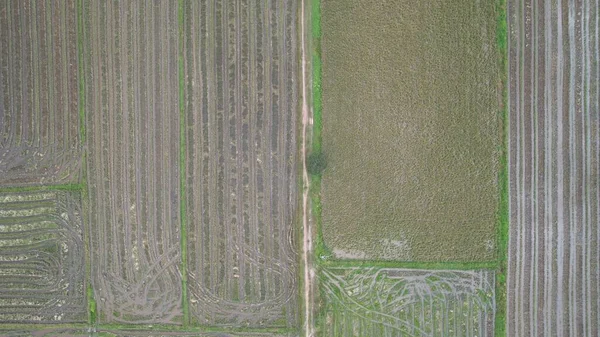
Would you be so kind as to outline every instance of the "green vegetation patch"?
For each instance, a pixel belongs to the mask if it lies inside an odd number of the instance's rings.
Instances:
[[[445,271],[415,270],[388,268],[327,267],[321,269],[319,274],[320,294],[324,304],[317,323],[317,336],[466,336],[492,335],[494,315],[494,272],[486,270],[458,271]]]
[[[497,229],[500,159],[503,146],[501,104],[500,68],[497,29],[498,8],[494,2],[396,1],[374,3],[366,0],[326,0],[322,4],[322,150],[328,158],[322,179],[322,226],[324,246],[329,247],[337,259],[397,260],[402,261],[493,261],[497,258]]]

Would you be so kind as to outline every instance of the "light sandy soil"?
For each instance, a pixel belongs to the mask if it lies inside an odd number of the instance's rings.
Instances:
[[[307,61],[305,35],[306,37],[305,20],[305,1],[302,0],[301,6],[302,10],[301,15],[301,35],[302,39],[301,43],[302,71],[302,141],[301,153],[303,169],[303,251],[304,272],[305,328],[306,336],[314,336],[314,328],[312,314],[313,292],[313,279],[315,274],[312,265],[312,233],[311,224],[308,218],[309,214],[308,207],[308,196],[310,183],[306,167],[306,151],[307,125],[309,121],[309,110],[307,100],[307,80],[306,63]]]

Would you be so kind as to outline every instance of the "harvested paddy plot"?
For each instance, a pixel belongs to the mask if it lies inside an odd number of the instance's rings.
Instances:
[[[600,154],[599,105],[599,1],[510,1],[509,3],[509,69],[510,135],[509,158],[510,193],[510,224],[508,261],[507,336],[600,336],[600,217],[599,158]]]
[[[381,268],[361,268],[334,267],[321,269],[319,279],[324,304],[319,328],[321,336],[442,336],[446,337],[459,336],[493,336],[495,307],[494,298],[494,273],[490,271],[436,271]]]
[[[24,1],[0,1],[0,185],[58,184],[79,182],[81,168],[82,147],[80,133],[77,45],[77,33],[75,0],[55,1]]]
[[[180,230],[179,102],[177,66],[178,54],[178,2],[165,1],[105,2],[99,1],[85,2],[83,7],[86,90],[86,109],[88,136],[87,172],[89,195],[89,224],[91,243],[91,272],[95,298],[98,306],[99,321],[130,323],[182,323],[182,298]]]
[[[185,2],[184,60],[185,76],[185,197],[186,203],[188,283],[191,314],[197,323],[209,325],[282,326],[294,327],[299,320],[297,309],[297,256],[294,250],[294,225],[297,202],[297,140],[296,136],[297,84],[296,28],[297,4],[295,0],[270,0],[266,1],[227,1]]]
[[[323,120],[323,150],[329,162],[322,179],[322,195],[323,239],[336,258],[378,259],[412,261],[490,261],[496,258],[496,229],[499,198],[498,178],[502,139],[500,57],[496,43],[496,1],[465,1],[454,3],[443,1],[406,1],[322,0]]]
[[[44,192],[10,193],[0,193],[0,323],[56,323],[85,322],[87,318],[87,308],[84,293],[84,284],[85,270],[81,200],[79,192],[63,192],[48,191]]]

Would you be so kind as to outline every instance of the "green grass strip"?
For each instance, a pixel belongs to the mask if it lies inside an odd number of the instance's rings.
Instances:
[[[90,326],[85,323],[58,323],[60,324],[52,323],[37,323],[33,324],[29,323],[2,323],[0,326],[0,332],[30,331],[35,331],[67,329],[86,329]],[[18,336],[10,334],[9,336]]]
[[[320,0],[312,0],[311,5],[311,26],[312,46],[311,50],[312,56],[312,99],[313,109],[312,152],[321,152],[322,110],[322,89],[321,82],[322,78],[321,55],[321,15]]]
[[[311,64],[312,76],[312,101],[313,123],[312,128],[311,151],[317,153],[321,151],[322,112],[322,90],[321,83],[322,75],[320,46],[321,40],[321,13],[320,0],[311,0],[311,15],[310,19],[311,23],[311,46],[312,60]],[[323,257],[331,255],[330,251],[326,246],[323,239],[322,230],[322,221],[321,212],[322,208],[321,201],[321,176],[317,175],[311,175],[310,199],[312,208],[312,212],[316,230],[314,245],[314,251],[315,263],[319,264]]]
[[[85,107],[86,103],[85,96],[85,82],[84,59],[84,53],[83,44],[84,38],[83,11],[82,0],[77,0],[76,6],[77,10],[77,30],[78,70],[79,101],[78,103],[79,111],[79,120],[80,140],[81,144],[85,143],[86,136],[85,117]]]
[[[83,14],[84,10],[82,0],[77,0],[76,4],[77,26],[77,48],[78,52],[77,56],[78,66],[79,108],[80,136],[80,140],[81,144],[85,144],[86,138],[86,132],[85,109],[86,105],[85,88],[85,57],[84,50],[85,30]],[[91,277],[90,260],[90,250],[88,237],[88,230],[83,230],[83,238],[85,246],[85,275],[86,293],[88,316],[88,324],[95,325],[97,318],[97,305],[94,296],[93,288],[90,281]],[[86,228],[87,219],[85,215],[86,213],[86,202],[88,195],[87,185],[86,154],[85,149],[82,158],[83,168],[82,183],[76,186],[82,193],[82,205],[84,224],[84,228]]]
[[[497,261],[470,262],[438,262],[400,261],[365,260],[352,260],[332,259],[322,261],[321,265],[325,267],[357,267],[368,268],[372,267],[385,268],[414,269],[437,270],[469,270],[492,269],[496,269],[498,265]]]
[[[180,133],[180,152],[179,156],[180,162],[180,211],[181,253],[182,258],[181,262],[182,280],[182,309],[184,317],[184,326],[189,325],[189,312],[187,278],[187,230],[186,207],[186,187],[185,183],[186,179],[185,160],[185,143],[186,125],[185,121],[184,68],[184,61],[183,57],[184,53],[184,0],[178,0],[178,31],[179,35],[178,46],[178,68],[179,90]]]
[[[311,185],[309,194],[315,226],[316,232],[314,244],[314,256],[315,264],[320,264],[333,256],[332,252],[326,245],[324,241],[322,229],[322,208],[320,190],[321,192],[321,177],[316,175],[311,175]]]
[[[87,288],[87,298],[88,302],[89,318],[89,324],[93,325],[96,323],[97,317],[97,305],[94,296],[93,288],[91,284],[92,283],[88,283]]]
[[[322,79],[321,66],[321,58],[319,53],[315,51],[312,57],[312,69],[313,77],[312,75],[313,99],[313,124],[312,147],[312,152],[320,152],[322,139],[321,137],[322,127],[322,94],[321,83]]]
[[[81,183],[72,183],[70,184],[48,185],[17,186],[0,187],[0,193],[28,192],[47,191],[82,191],[85,187],[85,185]]]
[[[496,276],[495,292],[496,300],[495,337],[506,337],[506,296],[507,288],[506,284],[507,272],[508,239],[509,231],[509,214],[508,195],[509,191],[508,170],[508,130],[509,122],[508,118],[507,83],[507,78],[508,74],[507,63],[508,54],[507,45],[508,30],[507,29],[507,15],[506,0],[497,0],[497,20],[496,39],[499,57],[502,93],[502,104],[500,112],[502,123],[502,147],[500,161],[500,169],[498,178],[499,188],[499,200],[497,232],[498,244],[498,256],[497,254],[498,265]]]

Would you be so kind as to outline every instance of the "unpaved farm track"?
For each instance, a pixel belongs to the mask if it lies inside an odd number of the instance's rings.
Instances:
[[[191,316],[196,323],[211,325],[277,326],[294,327],[299,320],[297,305],[297,255],[294,248],[294,229],[297,201],[297,83],[296,32],[297,4],[294,0],[242,1],[225,1],[185,2],[184,21],[185,125],[186,214],[188,231],[188,284]]]
[[[180,223],[180,200],[178,81],[177,63],[178,57],[178,2],[165,0],[149,2],[136,1],[126,2],[100,1],[84,2],[84,23],[87,129],[89,130],[87,164],[89,196],[89,226],[91,245],[91,271],[100,322],[147,323],[180,323],[182,314],[181,250],[179,233]]]
[[[81,143],[79,131],[80,122],[78,106],[77,35],[75,0],[56,1],[52,2],[23,0],[25,1],[0,1],[0,185],[54,184],[78,182],[81,170]]]
[[[62,323],[85,322],[87,317],[84,293],[84,258],[83,229],[81,215],[81,195],[77,192],[50,192],[0,193],[0,323]]]
[[[600,292],[599,159],[600,150],[599,123],[599,8],[598,0],[524,1],[508,0],[509,38],[509,121],[510,232],[508,267],[507,336],[600,336]]]

